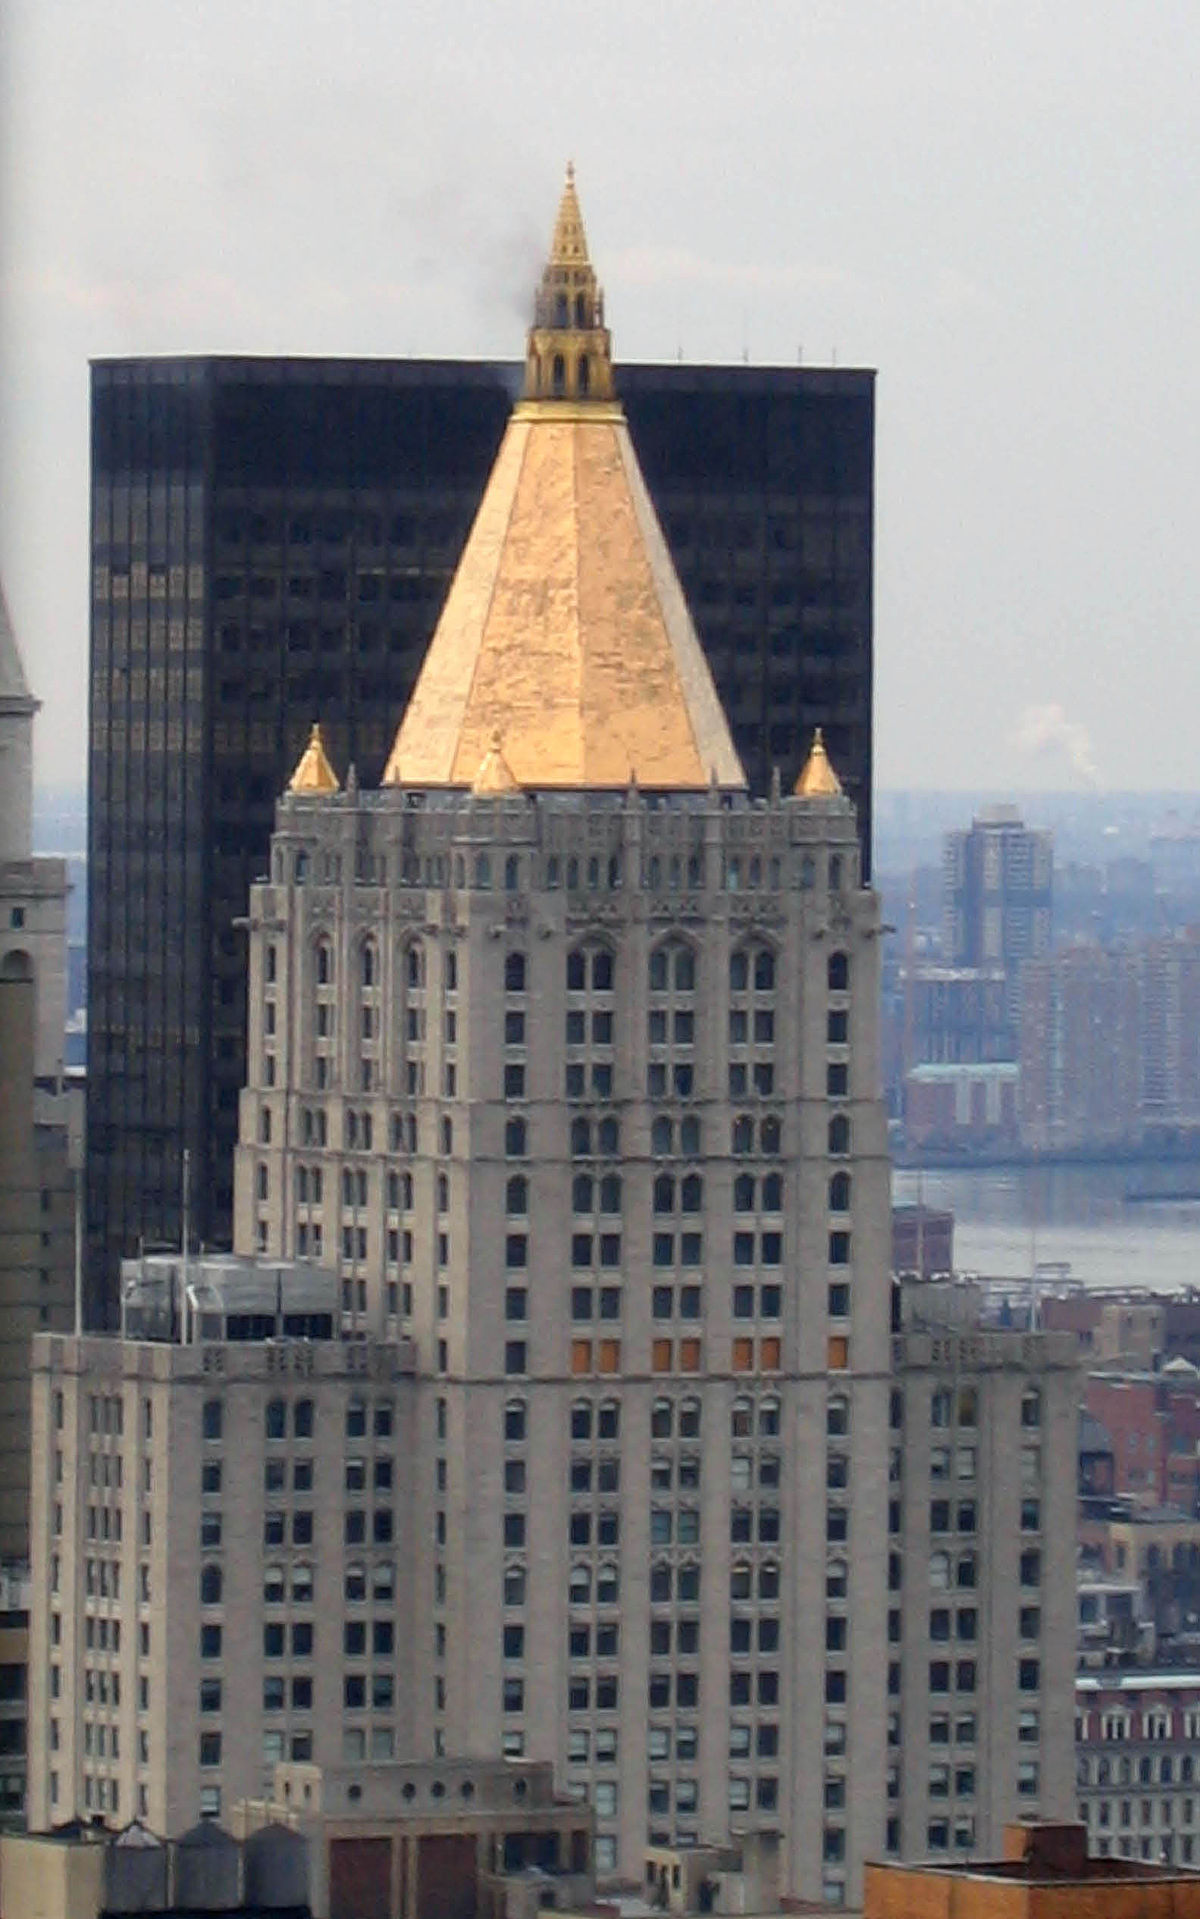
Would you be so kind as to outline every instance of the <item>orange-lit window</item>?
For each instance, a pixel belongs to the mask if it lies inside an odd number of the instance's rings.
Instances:
[[[672,1366],[672,1341],[668,1339],[655,1339],[652,1345],[652,1367],[654,1372],[659,1373],[671,1372]]]
[[[732,1352],[732,1366],[734,1371],[749,1372],[754,1370],[754,1342],[750,1337],[734,1338]]]
[[[620,1371],[621,1349],[620,1340],[608,1339],[599,1341],[597,1371],[609,1375]]]
[[[582,1339],[572,1340],[571,1357],[572,1373],[577,1375],[590,1373],[592,1369],[592,1345],[590,1340]]]
[[[679,1370],[685,1373],[698,1373],[701,1368],[701,1341],[695,1338],[688,1338],[680,1341]]]
[[[830,1370],[845,1370],[848,1365],[848,1357],[849,1341],[847,1337],[834,1335],[828,1339],[828,1359],[827,1363]]]
[[[781,1363],[781,1343],[778,1337],[767,1337],[762,1340],[760,1348],[760,1365],[762,1371],[779,1371]]]

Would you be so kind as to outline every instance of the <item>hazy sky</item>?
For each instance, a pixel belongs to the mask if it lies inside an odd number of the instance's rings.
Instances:
[[[37,755],[43,781],[81,778],[86,750],[88,358],[95,355],[176,352],[516,355],[567,157],[572,155],[619,358],[827,362],[878,368],[876,664],[878,781],[886,785],[1048,786],[1094,776],[1104,785],[1195,787],[1200,705],[1199,7],[1194,0],[611,0],[590,9],[490,0],[0,0],[0,287],[0,564],[42,714]]]

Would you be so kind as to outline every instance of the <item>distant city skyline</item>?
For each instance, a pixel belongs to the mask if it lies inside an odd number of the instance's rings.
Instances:
[[[1200,589],[1189,537],[1200,495],[1197,370],[1185,354],[1200,261],[1192,210],[1200,147],[1190,85],[1200,52],[1200,14],[1170,0],[1152,14],[1120,2],[1050,9],[1022,0],[994,16],[947,0],[903,15],[881,4],[643,10],[616,0],[599,28],[547,33],[544,12],[525,3],[446,16],[418,3],[400,21],[360,1],[164,9],[129,0],[99,10],[49,0],[6,0],[0,190],[0,566],[44,713],[37,738],[41,782],[83,777],[87,625],[87,360],[94,355],[183,351],[509,355],[525,320],[530,270],[544,244],[565,157],[575,155],[606,277],[616,359],[865,365],[878,368],[877,769],[881,785],[1131,787],[1193,779],[1190,739],[1170,722],[1200,697]]]

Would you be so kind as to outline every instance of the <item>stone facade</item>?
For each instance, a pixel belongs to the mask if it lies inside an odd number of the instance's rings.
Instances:
[[[980,1332],[943,1287],[896,1306],[890,1281],[888,1173],[877,1076],[877,901],[859,885],[853,815],[845,801],[431,795],[350,793],[281,803],[270,878],[254,891],[249,919],[250,1061],[236,1179],[239,1246],[275,1261],[318,1256],[337,1268],[342,1340],[172,1346],[107,1339],[39,1342],[35,1403],[37,1582],[33,1691],[34,1817],[136,1812],[161,1829],[261,1793],[280,1756],[322,1765],[496,1754],[552,1760],[563,1783],[594,1802],[600,1875],[641,1880],[646,1847],[779,1831],[783,1887],[831,1903],[855,1898],[872,1854],[971,1856],[1019,1809],[1060,1812],[1072,1799],[1074,1340]],[[120,1603],[86,1591],[103,1558],[122,1563]],[[93,1652],[102,1618],[122,1624],[119,1659]],[[386,1443],[370,1438],[378,1398],[391,1406]]]
[[[70,1324],[72,1289],[72,1181],[69,1160],[67,1097],[63,1089],[67,872],[63,860],[32,857],[32,745],[37,701],[31,696],[0,587],[0,1562],[27,1564],[29,1549],[29,1342],[39,1329]],[[11,1784],[6,1778],[0,1797],[11,1805]]]
[[[1075,1451],[1080,1381],[1074,1339],[1068,1334],[1029,1334],[945,1324],[948,1315],[915,1304],[895,1345],[889,1516],[888,1851],[905,1859],[988,1856],[999,1850],[1006,1823],[1033,1813],[1060,1818],[1070,1812],[1073,1756],[1070,1698],[1075,1658]]]
[[[235,1799],[269,1792],[277,1760],[340,1762],[344,1753],[388,1759],[407,1744],[412,1715],[414,1512],[411,1480],[416,1399],[409,1347],[308,1341],[179,1345],[45,1335],[35,1342],[33,1407],[35,1579],[30,1635],[30,1826],[41,1830],[75,1816],[146,1820],[159,1833],[225,1815]]]
[[[340,1260],[345,1331],[412,1337],[421,1355],[418,1474],[431,1566],[417,1584],[416,1629],[427,1654],[412,1725],[417,1751],[548,1754],[597,1803],[600,1869],[638,1875],[645,1843],[764,1823],[790,1833],[790,1883],[840,1898],[863,1855],[881,1844],[889,1266],[888,1168],[876,1085],[877,901],[860,887],[854,816],[846,801],[749,803],[708,795],[488,799],[395,792],[282,803],[269,883],[255,890],[250,913],[250,1068],[236,1178],[239,1245]],[[834,1526],[857,1594],[853,1649],[824,1646],[826,1538]],[[834,1817],[824,1813],[824,1771],[801,1760],[831,1745],[853,1788]],[[838,1403],[839,1496],[798,1463],[825,1455],[831,1395]]]

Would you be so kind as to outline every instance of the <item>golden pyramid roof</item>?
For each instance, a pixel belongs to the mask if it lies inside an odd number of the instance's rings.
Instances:
[[[797,779],[794,791],[796,796],[804,798],[823,798],[840,796],[844,792],[841,783],[830,761],[824,744],[822,728],[818,726],[815,730],[810,754]]]
[[[309,740],[288,783],[288,792],[304,794],[330,794],[340,792],[340,784],[326,751],[319,723],[313,723]]]
[[[743,788],[745,778],[621,411],[611,394],[611,367],[599,293],[588,260],[573,176],[569,173],[529,343],[526,395],[514,411],[383,777],[412,786],[475,786],[496,734],[513,784],[523,788],[626,788],[634,776],[644,789]]]

